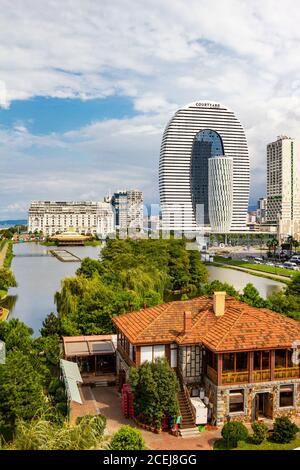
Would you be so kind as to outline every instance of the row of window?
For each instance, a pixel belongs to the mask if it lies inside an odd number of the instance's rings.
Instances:
[[[243,389],[238,389],[229,391],[229,413],[245,412],[245,394]],[[294,406],[294,385],[281,385],[279,391],[279,408],[292,407]]]
[[[227,353],[223,354],[223,372],[234,372],[247,371],[248,367],[248,352],[241,352],[239,353]],[[290,349],[280,349],[275,351],[275,369],[286,368],[293,367],[292,356],[294,352]],[[255,351],[253,355],[253,366],[254,370],[266,370],[270,369],[270,351]],[[216,354],[212,353],[211,351],[207,351],[207,364],[214,369],[217,370],[217,358]]]

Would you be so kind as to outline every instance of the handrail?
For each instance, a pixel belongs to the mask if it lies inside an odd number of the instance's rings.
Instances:
[[[131,359],[130,358],[127,352],[125,351],[120,342],[118,342],[117,345],[117,349],[120,353],[124,360],[131,366],[135,366],[136,365],[134,361]]]
[[[190,396],[187,388],[185,384],[181,384],[183,385],[183,390],[186,400],[188,404],[189,409],[193,417],[194,421],[196,421],[196,416],[194,408],[192,405],[190,398]]]
[[[212,366],[207,365],[207,374],[210,379],[213,383],[217,384],[218,380],[218,375],[216,370],[211,367]]]
[[[277,378],[299,378],[300,376],[300,371],[299,366],[292,366],[294,367],[282,368],[275,368],[274,373],[274,377]]]

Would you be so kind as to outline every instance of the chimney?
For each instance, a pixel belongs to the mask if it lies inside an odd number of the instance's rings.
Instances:
[[[213,308],[214,312],[217,317],[223,316],[225,312],[225,307],[226,291],[221,291],[217,292],[214,292],[213,297]]]
[[[192,312],[190,311],[185,311],[184,314],[184,332],[185,334],[190,332],[192,328]]]

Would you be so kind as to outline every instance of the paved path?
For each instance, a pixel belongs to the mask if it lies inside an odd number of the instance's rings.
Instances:
[[[6,242],[2,248],[2,250],[0,252],[0,269],[3,265],[3,261],[4,262],[8,247],[8,243]]]
[[[82,397],[84,400],[84,405],[74,404],[71,411],[71,422],[74,423],[77,416],[81,416],[85,414],[92,414],[103,413],[107,418],[107,424],[106,429],[108,434],[112,434],[118,430],[122,425],[127,424],[136,427],[135,423],[122,415],[121,408],[121,399],[116,387],[96,387],[92,388],[83,386],[81,390]],[[199,437],[188,438],[184,438],[172,436],[168,433],[164,432],[157,434],[143,430],[141,431],[146,443],[147,447],[152,450],[211,450],[215,440],[221,437],[220,429],[213,431],[206,431],[199,433]]]

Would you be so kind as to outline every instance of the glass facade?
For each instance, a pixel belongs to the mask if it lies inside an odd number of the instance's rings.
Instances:
[[[209,129],[205,129],[198,133],[195,138],[192,151],[191,166],[191,189],[192,201],[194,213],[197,218],[197,205],[202,205],[204,212],[204,221],[198,219],[197,222],[200,224],[204,223],[205,225],[209,225],[208,200],[208,160],[212,157],[224,155],[224,150],[222,140],[218,133]]]

